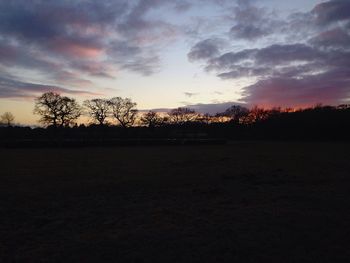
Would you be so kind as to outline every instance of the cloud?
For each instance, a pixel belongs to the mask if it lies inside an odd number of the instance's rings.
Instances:
[[[97,94],[92,92],[81,90],[74,90],[56,86],[32,83],[27,82],[23,82],[19,80],[12,79],[5,77],[0,77],[0,98],[30,98],[39,94],[40,93],[49,92],[49,91],[74,95],[95,95]]]
[[[345,71],[338,71],[330,71],[322,74],[310,75],[300,79],[294,78],[272,78],[260,81],[250,86],[244,88],[244,96],[241,101],[251,105],[259,105],[267,107],[277,106],[292,107],[305,107],[319,103],[332,105],[350,102],[349,70]]]
[[[320,33],[316,36],[310,39],[310,41],[309,41],[312,45],[321,47],[326,48],[343,48],[345,49],[350,47],[350,35],[348,31],[343,28],[339,27],[324,31]]]
[[[122,66],[123,69],[128,69],[146,76],[152,75],[154,73],[159,70],[159,60],[158,56],[150,56],[148,57],[140,57],[139,56],[137,60],[126,61]]]
[[[191,61],[202,60],[209,59],[216,56],[220,54],[220,50],[223,45],[224,45],[224,41],[223,39],[213,38],[208,38],[210,39],[206,39],[199,42],[191,48],[191,50],[188,54],[188,59]]]
[[[272,34],[278,25],[279,25],[283,22],[276,19],[272,19],[272,17],[276,17],[276,14],[269,12],[264,8],[258,7],[251,4],[251,1],[238,1],[237,5],[234,9],[233,21],[236,23],[231,27],[230,32],[231,37],[235,40],[237,39],[250,40],[255,40],[268,35]]]
[[[243,65],[266,65],[270,66],[287,64],[293,62],[297,62],[317,60],[322,56],[322,52],[310,46],[303,44],[288,44],[280,45],[279,43],[259,49],[245,49],[238,52],[228,52],[210,60],[207,66],[207,70],[222,70],[236,68],[240,66],[241,70],[248,67]]]
[[[223,112],[224,111],[233,105],[242,105],[242,106],[246,105],[242,102],[229,101],[231,102],[225,102],[209,103],[205,103],[191,104],[187,102],[183,102],[180,104],[186,105],[181,107],[184,107],[189,108],[194,110],[198,113],[204,114],[208,113],[212,115],[214,115],[217,113]],[[155,109],[150,109],[153,111],[163,113],[172,111],[171,110],[171,108],[157,108]],[[148,109],[144,109],[139,111],[144,112],[150,111]]]
[[[188,92],[184,92],[184,95],[188,97],[192,97],[198,95],[199,93]]]
[[[68,1],[42,0],[33,1],[19,0],[12,1],[0,1],[0,64],[12,69],[24,68],[42,76],[42,82],[54,80],[63,84],[80,85],[93,84],[85,77],[113,78],[118,77],[117,72],[123,70],[135,72],[142,75],[150,75],[159,71],[161,60],[159,56],[160,51],[178,36],[178,28],[165,20],[149,14],[164,7],[175,13],[190,8],[189,2],[185,0],[172,1],[168,0],[140,0],[134,1],[120,0],[116,1],[110,0],[99,1],[87,0]]]
[[[330,0],[332,1],[327,1],[319,4],[315,6],[315,7],[311,12],[312,14],[316,16],[316,22],[319,24],[323,25],[346,20],[350,19],[350,2],[347,0]]]
[[[232,102],[234,101],[230,102],[212,103],[205,104],[203,103],[193,104],[189,104],[183,107],[185,107],[190,108],[194,110],[199,113],[205,114],[208,113],[212,115],[214,115],[217,113],[223,112],[224,111],[233,105],[244,105],[244,103],[242,102]]]
[[[224,52],[217,50],[208,56],[193,56],[191,61],[199,60],[205,57],[206,61],[205,69],[210,72],[215,72],[219,78],[228,80],[246,78],[256,82],[243,88],[241,101],[251,105],[257,104],[267,106],[309,106],[318,103],[330,104],[347,103],[350,98],[350,14],[343,10],[349,10],[350,1],[333,0],[319,4],[309,12],[293,14],[280,23],[280,26],[265,33],[259,31],[264,25],[272,22],[268,20],[264,23],[265,16],[268,12],[252,6],[252,2],[245,3],[241,0],[235,10],[236,26],[241,25],[247,29],[257,21],[257,31],[239,32],[244,35],[238,35],[230,41],[235,41],[239,38],[249,40],[265,37],[267,33],[272,36],[269,41],[262,42],[265,46],[254,48],[235,48],[235,51],[228,51]],[[191,50],[189,54],[201,46],[203,42],[198,42]]]

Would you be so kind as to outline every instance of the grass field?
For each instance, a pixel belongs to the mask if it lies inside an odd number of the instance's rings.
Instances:
[[[0,262],[99,262],[103,261],[124,262],[350,262],[350,143],[311,143],[243,142],[214,146],[175,146],[41,149],[0,149],[1,174],[0,179]]]

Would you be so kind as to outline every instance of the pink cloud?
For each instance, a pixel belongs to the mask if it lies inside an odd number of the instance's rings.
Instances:
[[[59,38],[54,38],[50,43],[50,48],[58,53],[59,53],[70,56],[88,58],[95,58],[103,54],[103,48],[97,45],[95,45],[88,43],[83,43],[75,41],[73,41],[69,39]]]
[[[240,100],[251,105],[259,105],[267,108],[279,106],[284,107],[305,107],[312,106],[318,103],[333,105],[349,102],[349,92],[348,90],[349,86],[345,80],[341,78],[337,79],[334,76],[340,73],[338,72],[331,72],[328,73],[305,77],[304,79],[288,78],[274,78],[263,80],[245,88],[243,93],[244,97]]]

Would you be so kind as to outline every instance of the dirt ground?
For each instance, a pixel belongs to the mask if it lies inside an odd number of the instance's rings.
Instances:
[[[334,262],[350,262],[350,143],[233,142],[227,145],[209,146],[175,146],[45,149],[0,149],[0,262]]]

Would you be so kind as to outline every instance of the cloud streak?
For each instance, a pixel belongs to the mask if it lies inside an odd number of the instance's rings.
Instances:
[[[0,77],[0,98],[30,98],[41,93],[52,91],[53,92],[69,94],[74,95],[98,95],[92,92],[81,90],[74,90],[61,87],[52,85],[47,85],[34,83],[24,82],[18,80],[10,79],[6,77]]]

